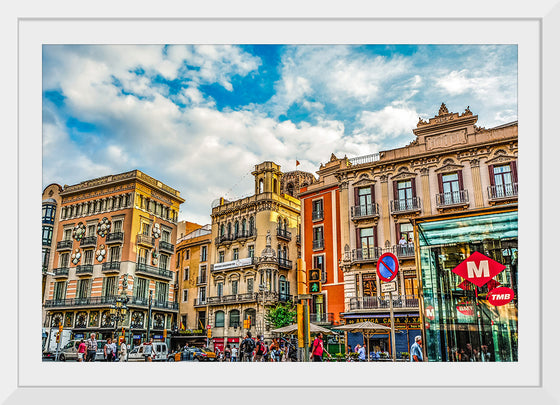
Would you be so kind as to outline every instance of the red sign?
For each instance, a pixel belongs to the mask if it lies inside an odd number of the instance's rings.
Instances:
[[[487,283],[488,292],[499,286],[500,284],[499,282],[493,279]]]
[[[495,288],[488,293],[487,297],[490,304],[496,306],[501,306],[506,304],[512,301],[514,297],[514,292],[511,288],[505,287],[499,287]]]
[[[452,270],[454,273],[480,287],[481,287],[506,268],[506,266],[478,252],[474,252],[464,261]]]
[[[464,290],[469,290],[473,289],[473,284],[466,280],[464,280],[457,286],[460,288]]]
[[[425,310],[425,314],[426,318],[430,320],[434,320],[435,318],[435,310],[433,306],[428,306]]]
[[[381,255],[378,260],[377,265],[377,273],[379,277],[382,281],[389,282],[393,280],[396,276],[398,272],[399,268],[399,263],[397,257],[393,254],[388,252]]]
[[[474,315],[474,310],[473,305],[469,302],[465,302],[463,303],[459,303],[456,308],[461,313],[465,315],[470,316]]]

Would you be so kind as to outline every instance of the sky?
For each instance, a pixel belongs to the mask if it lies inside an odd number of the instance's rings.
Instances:
[[[426,120],[436,115],[443,101],[449,111],[462,113],[467,107],[478,117],[478,126],[489,128],[517,120],[517,45],[106,45],[44,45],[42,61],[43,142],[42,181],[44,187],[52,183],[72,185],[86,180],[137,169],[180,191],[184,201],[178,219],[205,224],[210,223],[211,203],[219,197],[233,200],[253,194],[254,184],[251,172],[257,163],[274,160],[285,173],[296,169],[313,173],[334,154],[351,158],[407,145],[416,138],[412,132],[420,117]]]

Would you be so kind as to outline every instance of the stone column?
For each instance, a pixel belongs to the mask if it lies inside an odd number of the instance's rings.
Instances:
[[[470,161],[471,169],[471,175],[472,179],[473,189],[474,196],[469,197],[474,199],[475,208],[479,208],[483,207],[483,193],[480,172],[480,163],[478,159],[474,159]]]
[[[421,176],[422,202],[423,207],[422,208],[422,212],[429,215],[433,213],[432,210],[430,190],[429,177],[429,168],[422,168],[420,171]]]

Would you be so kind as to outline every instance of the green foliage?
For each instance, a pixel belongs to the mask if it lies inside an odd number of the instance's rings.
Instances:
[[[296,308],[292,303],[278,303],[276,306],[269,308],[265,316],[265,320],[275,328],[279,328],[290,325],[296,322],[296,317],[297,313]]]

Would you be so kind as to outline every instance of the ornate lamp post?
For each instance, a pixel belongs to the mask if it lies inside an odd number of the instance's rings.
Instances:
[[[112,318],[115,323],[115,329],[113,337],[113,340],[117,339],[118,327],[120,321],[124,321],[126,315],[128,310],[127,304],[129,300],[128,296],[126,294],[127,283],[126,276],[123,280],[122,290],[120,295],[115,298],[115,302],[110,308],[110,313]],[[120,343],[116,344],[118,353]]]

